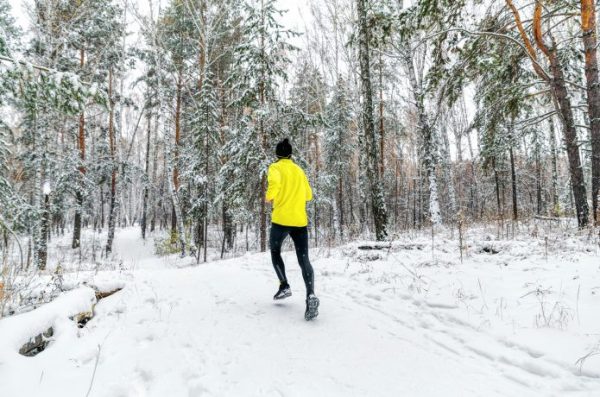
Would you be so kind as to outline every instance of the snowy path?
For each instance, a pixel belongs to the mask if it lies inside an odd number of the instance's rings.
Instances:
[[[260,254],[193,267],[175,268],[152,256],[131,233],[120,233],[118,247],[125,260],[135,258],[137,262],[126,289],[98,303],[95,317],[81,332],[80,337],[52,346],[35,358],[21,358],[10,368],[0,365],[4,396],[78,396],[86,395],[98,359],[91,396],[331,396],[484,396],[597,395],[600,385],[598,378],[578,376],[559,362],[540,358],[540,353],[495,337],[473,326],[454,313],[453,305],[416,300],[410,295],[392,294],[332,271],[321,271],[328,259],[314,260],[321,303],[320,317],[314,322],[304,322],[303,284],[293,253],[284,254],[294,295],[278,304],[270,299],[276,285],[268,257]],[[23,384],[23,373],[28,374],[33,381]]]

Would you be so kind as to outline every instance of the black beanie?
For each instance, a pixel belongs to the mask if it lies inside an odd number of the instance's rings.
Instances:
[[[292,147],[287,138],[277,144],[276,149],[276,154],[278,158],[290,158],[292,154]]]

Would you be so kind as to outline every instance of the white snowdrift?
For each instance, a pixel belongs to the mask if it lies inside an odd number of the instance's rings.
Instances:
[[[0,321],[0,363],[9,360],[11,356],[17,355],[20,348],[32,338],[44,332],[51,327],[60,329],[60,326],[71,317],[92,310],[93,305],[96,301],[95,292],[92,288],[86,287],[82,287],[63,294],[53,301],[34,310],[26,313],[6,318]],[[73,322],[73,327],[77,326]]]

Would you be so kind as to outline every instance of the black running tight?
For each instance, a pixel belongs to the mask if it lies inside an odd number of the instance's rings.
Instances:
[[[285,266],[281,256],[281,246],[288,233],[293,240],[298,261],[301,269],[307,292],[307,296],[314,293],[314,278],[313,269],[309,260],[308,245],[308,234],[307,227],[300,227],[284,226],[272,223],[271,228],[269,242],[272,260],[275,271],[281,283],[284,284],[288,283],[285,272]]]

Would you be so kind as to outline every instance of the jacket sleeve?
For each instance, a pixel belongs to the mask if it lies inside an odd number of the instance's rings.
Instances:
[[[306,201],[311,201],[313,198],[312,190],[310,184],[306,175],[304,175],[305,183]]]
[[[266,199],[271,202],[278,194],[280,190],[281,184],[281,176],[280,172],[276,169],[274,167],[270,166],[268,170],[267,180],[268,182],[268,188],[266,194]]]

